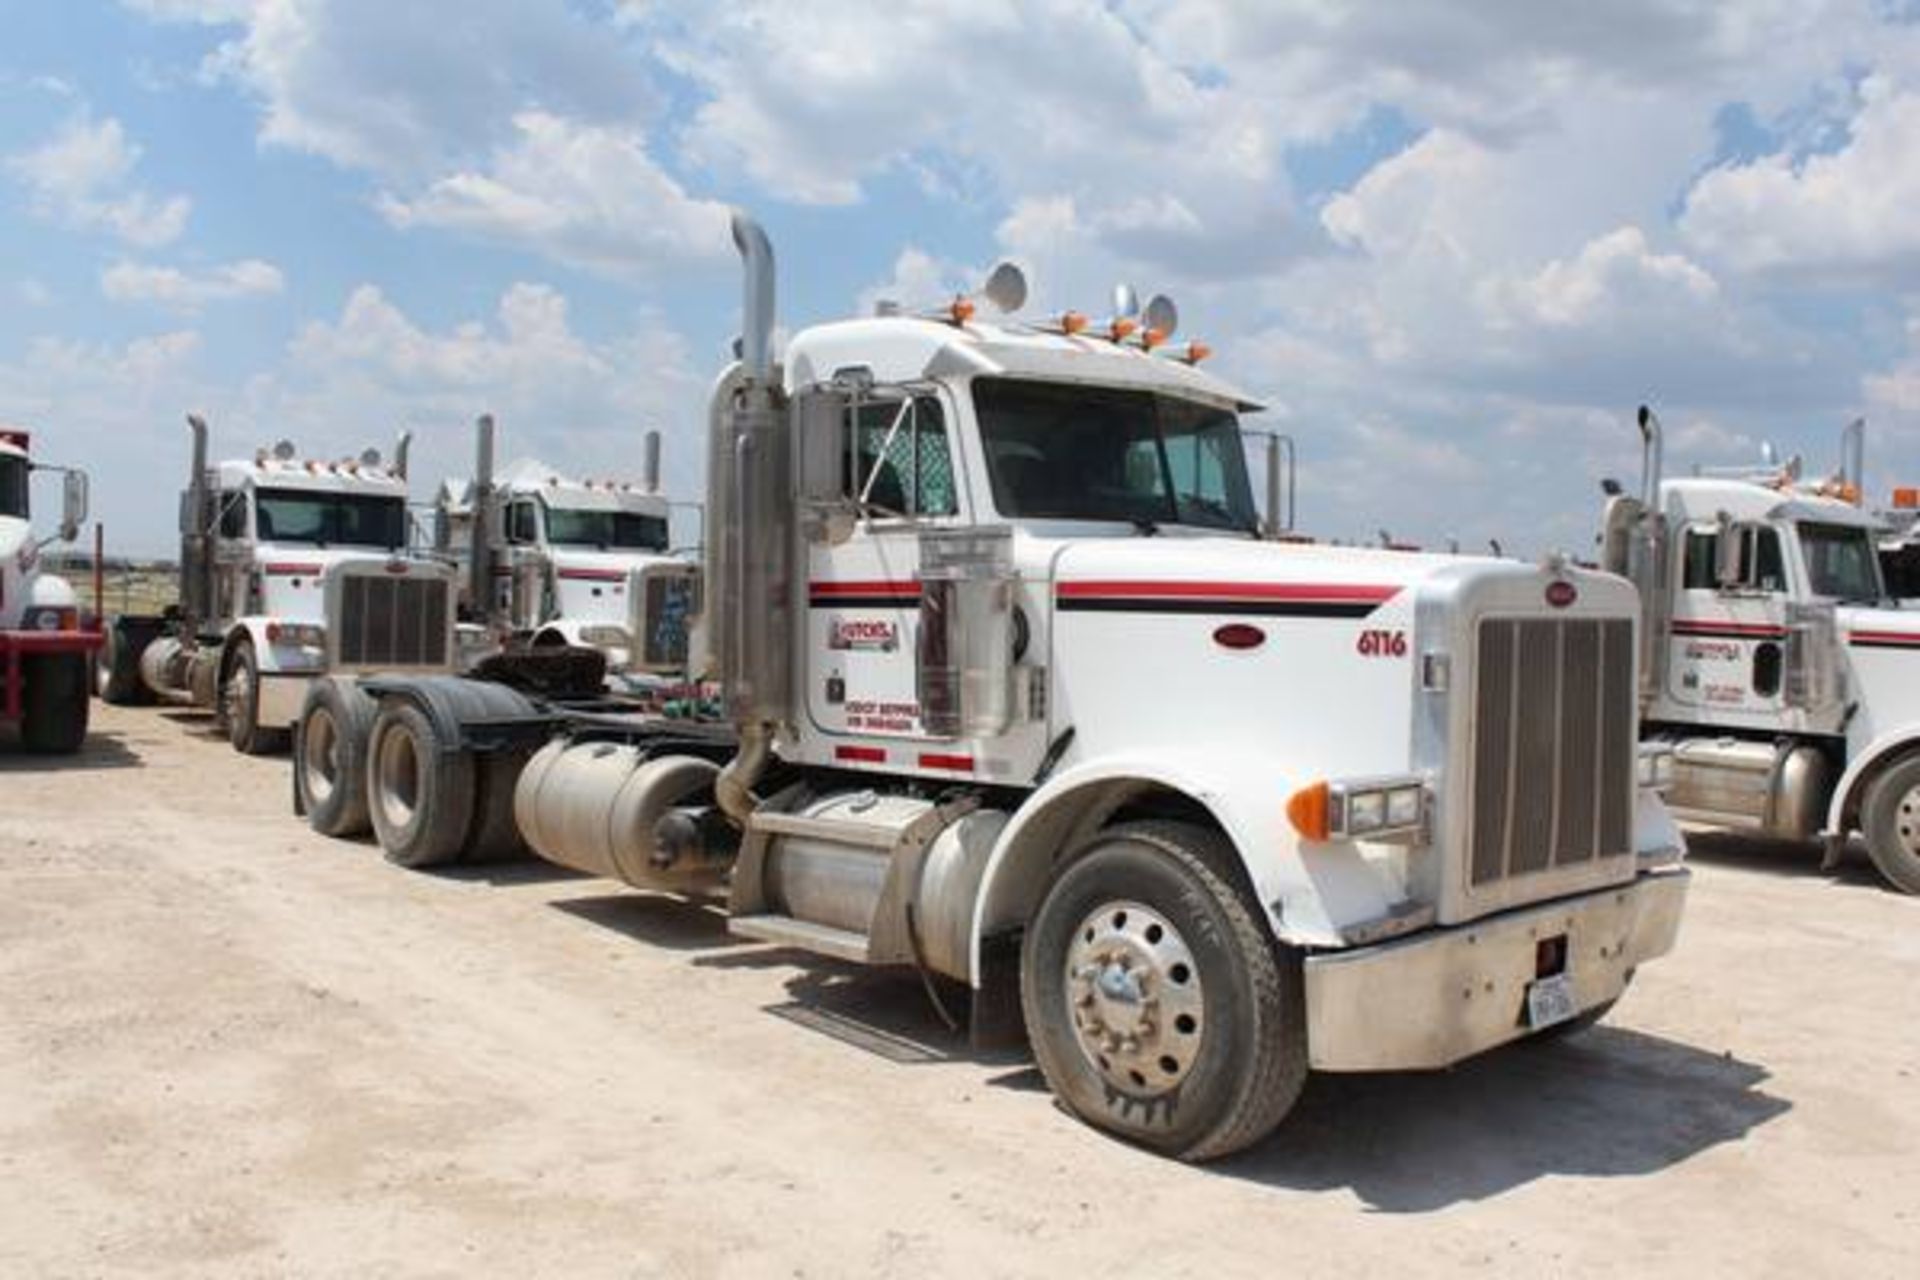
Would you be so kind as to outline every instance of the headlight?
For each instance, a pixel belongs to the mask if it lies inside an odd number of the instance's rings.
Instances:
[[[1422,779],[1404,776],[1315,783],[1295,793],[1288,801],[1287,814],[1300,834],[1311,840],[1348,839],[1381,840],[1424,837],[1428,825],[1429,789]]]
[[[269,622],[264,630],[270,644],[307,648],[324,648],[326,641],[326,630],[324,626],[313,624]]]
[[[625,628],[615,625],[590,625],[582,628],[580,634],[584,643],[597,647],[624,647],[630,644],[629,634]]]
[[[1669,744],[1658,742],[1648,742],[1640,745],[1637,760],[1636,776],[1637,786],[1641,789],[1663,792],[1671,788],[1674,781],[1674,750]]]
[[[36,606],[24,611],[22,621],[24,630],[48,632],[78,630],[78,610],[69,606]]]

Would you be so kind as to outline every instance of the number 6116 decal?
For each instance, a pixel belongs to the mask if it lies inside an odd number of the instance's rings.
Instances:
[[[1359,634],[1356,647],[1360,656],[1398,658],[1407,656],[1408,644],[1406,634],[1403,630],[1367,629]]]

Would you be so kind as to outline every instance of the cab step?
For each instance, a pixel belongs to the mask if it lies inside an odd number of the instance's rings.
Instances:
[[[761,914],[733,918],[727,923],[731,934],[862,964],[869,962],[869,939],[866,934],[796,919],[785,915]]]

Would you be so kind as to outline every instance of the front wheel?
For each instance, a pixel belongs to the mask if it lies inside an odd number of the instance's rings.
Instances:
[[[1862,809],[1862,824],[1870,857],[1883,876],[1897,888],[1909,894],[1920,894],[1920,753],[1899,760],[1879,775],[1869,786]]]
[[[239,752],[250,755],[261,755],[284,749],[290,740],[289,729],[262,726],[259,722],[260,678],[258,662],[251,641],[239,640],[221,690],[221,711],[231,744]]]
[[[1105,830],[1058,872],[1026,934],[1022,960],[1022,1009],[1039,1068],[1064,1106],[1095,1127],[1187,1161],[1219,1158],[1258,1142],[1280,1122],[1296,1100],[1308,1074],[1300,956],[1276,945],[1244,896],[1222,874],[1233,852],[1220,835],[1187,824],[1143,821]]]

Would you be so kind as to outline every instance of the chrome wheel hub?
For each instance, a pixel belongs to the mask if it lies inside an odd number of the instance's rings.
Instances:
[[[1198,1056],[1204,1035],[1202,987],[1198,967],[1182,936],[1163,915],[1137,902],[1107,903],[1089,914],[1077,927],[1065,964],[1066,989],[1077,1042],[1090,1064],[1113,1086],[1133,1095],[1151,1097],[1170,1092],[1184,1080]]]
[[[417,758],[412,738],[404,732],[393,731],[385,734],[380,743],[377,768],[374,775],[378,785],[375,800],[380,807],[387,822],[395,829],[405,828],[413,818],[418,801],[420,763]]]
[[[1909,855],[1920,857],[1920,787],[1914,787],[1902,795],[1896,809],[1895,832],[1898,842]]]

